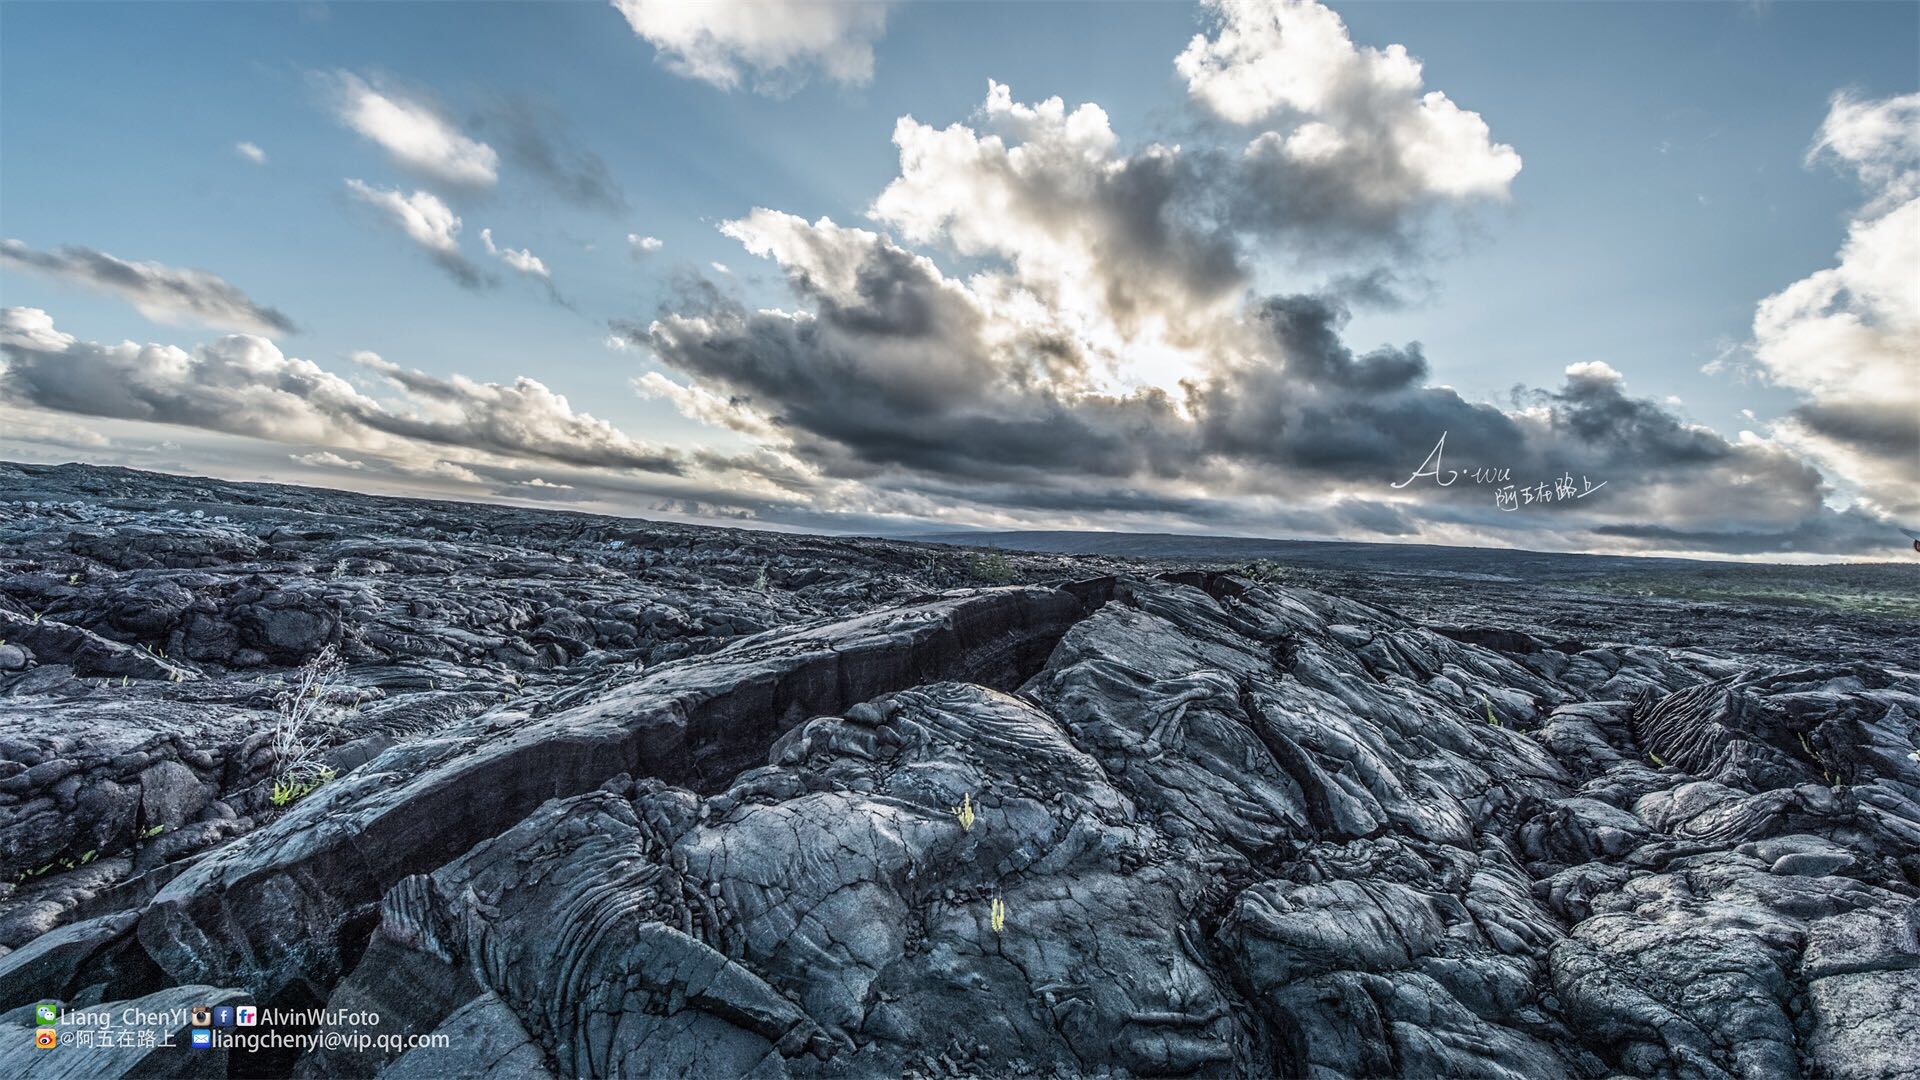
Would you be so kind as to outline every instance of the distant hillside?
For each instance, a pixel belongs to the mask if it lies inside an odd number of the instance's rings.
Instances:
[[[914,541],[1028,552],[1095,555],[1217,564],[1269,561],[1314,576],[1333,574],[1407,574],[1458,581],[1516,581],[1625,596],[1844,609],[1893,617],[1920,619],[1920,561],[1815,565],[1792,565],[1405,544],[1071,531],[1010,531],[925,534],[901,537]]]
[[[1038,552],[1187,560],[1200,562],[1270,560],[1287,564],[1331,569],[1433,573],[1535,581],[1572,575],[1587,577],[1614,574],[1626,571],[1720,565],[1700,560],[1555,553],[1508,549],[1342,541],[1317,541],[1171,534],[1080,531],[1007,531],[915,534],[898,538],[915,541]]]

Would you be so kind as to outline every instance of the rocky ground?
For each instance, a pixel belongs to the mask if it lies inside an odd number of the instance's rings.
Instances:
[[[1618,598],[1589,605],[1542,586],[982,552],[203,481],[110,469],[0,465],[0,1027],[0,1075],[465,1076],[1920,1076],[1920,689],[1912,624],[1869,615]],[[442,1046],[361,1046],[347,1022],[294,1025],[320,1045],[244,1051],[141,1047],[34,1049],[28,1006],[52,998],[76,1016],[236,1002],[378,1014],[380,1035],[445,1035]]]

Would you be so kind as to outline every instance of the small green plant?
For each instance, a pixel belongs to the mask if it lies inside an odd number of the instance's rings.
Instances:
[[[970,831],[976,819],[975,813],[971,805],[970,792],[963,795],[963,801],[961,805],[949,809],[956,816],[964,831]]]
[[[335,777],[335,770],[312,759],[322,737],[314,729],[334,725],[341,710],[330,702],[345,664],[330,644],[314,655],[296,671],[291,684],[276,697],[276,715],[269,745],[274,765],[274,782],[269,796],[273,806],[283,807],[299,800]]]
[[[24,870],[14,878],[14,883],[19,884],[43,876],[60,864],[56,860],[38,868],[31,868]]]
[[[271,804],[276,807],[284,807],[305,797],[334,778],[337,772],[328,766],[309,763],[302,763],[305,767],[297,769],[275,781],[270,794]]]
[[[44,616],[44,611],[34,611],[30,620],[32,624],[40,624]]]
[[[984,554],[974,553],[969,555],[967,563],[968,573],[972,580],[995,584],[1004,584],[1014,581],[1017,573],[1004,555],[996,550],[990,550]]]
[[[1494,727],[1503,727],[1495,713],[1489,698],[1483,694],[1482,698],[1488,724]]]
[[[77,585],[80,580],[80,575],[77,573],[70,573],[67,578],[67,584],[70,586]]]
[[[1657,766],[1666,768],[1666,764],[1656,752],[1649,750],[1648,755],[1649,759]]]
[[[990,922],[992,930],[997,934],[1004,930],[1006,917],[1006,908],[1002,900],[997,897],[992,900],[990,908]]]
[[[159,835],[165,831],[166,827],[164,824],[157,824],[139,834],[139,839],[150,839]]]
[[[758,591],[764,593],[770,591],[770,585],[766,566],[762,565],[758,570],[753,587]]]
[[[1256,582],[1278,584],[1284,580],[1284,572],[1280,563],[1267,559],[1256,559],[1238,567],[1239,574]]]

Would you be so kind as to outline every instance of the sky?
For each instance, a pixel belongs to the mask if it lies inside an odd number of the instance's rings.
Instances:
[[[898,533],[971,528],[1095,528],[1780,559],[1897,557],[1920,511],[1920,6],[1908,3],[866,3],[64,4],[0,3],[0,456],[817,531]]]

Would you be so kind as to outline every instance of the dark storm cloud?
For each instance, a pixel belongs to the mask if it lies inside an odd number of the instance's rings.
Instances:
[[[1380,481],[1398,479],[1424,458],[1441,432],[1453,432],[1455,440],[1492,460],[1514,461],[1529,454],[1524,433],[1509,416],[1493,406],[1466,402],[1450,389],[1423,386],[1428,367],[1419,346],[1385,347],[1357,356],[1339,336],[1348,316],[1343,304],[1322,295],[1269,297],[1252,304],[1246,321],[1261,332],[1265,352],[1226,370],[1196,390],[1192,402],[1203,449],[1214,455],[1284,470],[1300,470],[1334,478]]]
[[[1811,431],[1874,456],[1907,463],[1920,471],[1920,416],[1903,402],[1877,403],[1834,400],[1804,404],[1792,410],[1791,415]]]
[[[1550,395],[1557,427],[1569,439],[1585,447],[1600,463],[1618,467],[1646,467],[1657,468],[1705,466],[1724,460],[1736,451],[1723,437],[1708,429],[1687,425],[1652,400],[1629,397],[1621,380],[1611,374],[1586,374],[1571,372],[1562,391]]]
[[[359,361],[416,397],[446,407],[430,415],[403,415],[384,409],[356,409],[356,418],[368,426],[398,437],[509,455],[530,455],[579,466],[632,469],[671,474],[682,470],[676,454],[636,442],[606,422],[573,410],[567,400],[537,381],[522,376],[510,384],[478,383],[462,377],[442,378],[407,369],[364,353]]]
[[[795,318],[779,312],[753,311],[713,289],[682,285],[681,300],[699,305],[669,314],[649,327],[615,323],[615,328],[683,372],[717,383],[734,399],[763,411],[829,474],[863,478],[891,466],[953,478],[1007,480],[1049,473],[1118,477],[1158,469],[1159,441],[1175,407],[1161,392],[1066,401],[1034,374],[1058,363],[1057,342],[1037,340],[1016,344],[1014,357],[986,349],[981,314],[964,295],[938,279],[930,264],[879,238],[842,229],[833,238],[854,243],[825,249],[819,262],[790,272],[790,284],[816,309],[813,317]]]
[[[1107,307],[1124,320],[1169,291],[1178,291],[1201,303],[1222,297],[1244,285],[1246,274],[1243,240],[1221,222],[1215,203],[1236,197],[1235,189],[1218,190],[1209,187],[1209,174],[1190,158],[1175,154],[1137,154],[1102,178],[1098,210],[1108,224],[1093,254],[1106,276]],[[1069,213],[1072,207],[1060,206],[1056,212]]]
[[[1605,524],[1594,527],[1595,534],[1644,542],[1644,546],[1670,550],[1712,550],[1731,554],[1772,555],[1807,553],[1855,555],[1883,554],[1889,557],[1910,547],[1895,528],[1855,510],[1814,514],[1785,528],[1746,530],[1700,528],[1691,529],[1649,524]]]
[[[614,214],[625,213],[629,206],[626,194],[603,159],[593,151],[574,143],[568,123],[557,110],[524,98],[506,98],[495,103],[481,120],[488,131],[493,132],[510,161],[539,177],[566,201],[578,206]]]
[[[460,377],[444,379],[405,370],[367,353],[358,360],[405,391],[408,399],[399,409],[362,393],[347,381],[307,361],[284,355],[268,339],[235,334],[204,343],[191,352],[170,346],[90,343],[59,332],[45,312],[26,308],[0,308],[0,400],[75,414],[178,425],[299,445],[359,450],[418,460],[447,447],[585,466],[674,474],[684,467],[674,451],[636,441],[609,423],[573,409],[567,400],[537,381],[522,377],[508,384],[482,383]]]
[[[0,240],[0,265],[69,281],[95,290],[120,295],[148,317],[165,323],[191,320],[216,328],[271,335],[294,333],[297,329],[292,320],[278,309],[258,303],[219,276],[206,271],[171,267],[152,262],[132,262],[83,246],[64,246],[54,251],[38,251],[17,240]]]
[[[704,310],[698,321],[681,321],[640,332],[639,340],[680,371],[723,385],[734,400],[763,410],[830,474],[862,478],[889,466],[979,480],[1015,478],[1039,471],[1066,471],[1088,475],[1126,476],[1144,467],[1143,447],[1126,440],[1124,414],[1133,414],[1139,428],[1151,433],[1155,414],[1172,410],[1163,395],[1068,405],[1043,389],[1013,395],[978,358],[947,350],[952,340],[932,331],[903,336],[887,329],[914,303],[903,301],[891,309],[824,311],[818,320],[797,320],[724,302]],[[926,364],[903,363],[883,354],[902,343],[929,354]]]
[[[457,284],[466,289],[477,291],[493,288],[499,284],[499,279],[481,268],[465,256],[457,252],[429,251],[430,259]]]
[[[1322,292],[1352,305],[1380,309],[1398,309],[1407,306],[1411,297],[1432,289],[1432,283],[1420,276],[1408,274],[1404,269],[1377,266],[1362,272],[1335,274],[1328,282]]]
[[[1348,309],[1328,294],[1271,296],[1247,302],[1233,325],[1240,350],[1170,393],[1150,388],[1114,395],[1061,383],[1059,373],[1076,371],[1075,342],[1043,327],[1012,333],[929,262],[872,233],[769,215],[741,232],[780,260],[806,313],[749,309],[711,287],[684,283],[671,309],[648,327],[617,328],[733,407],[765,418],[792,453],[831,476],[960,504],[1053,515],[1159,516],[1226,525],[1251,521],[1318,534],[1413,535],[1428,521],[1512,530],[1616,528],[1601,535],[1645,547],[1659,538],[1632,532],[1648,521],[1727,550],[1763,550],[1768,543],[1851,544],[1849,530],[1829,522],[1819,471],[1775,444],[1730,442],[1626,391],[1620,376],[1602,364],[1574,365],[1558,389],[1529,391],[1514,413],[1427,383],[1429,367],[1418,343],[1357,352],[1342,339]],[[1613,485],[1604,498],[1559,508],[1556,520],[1494,513],[1489,489],[1485,512],[1469,521],[1444,508],[1466,492],[1416,487],[1390,501],[1353,495],[1405,479],[1426,457],[1445,432],[1453,465],[1507,467],[1516,483],[1538,483],[1571,472]]]

